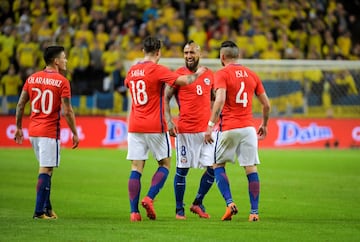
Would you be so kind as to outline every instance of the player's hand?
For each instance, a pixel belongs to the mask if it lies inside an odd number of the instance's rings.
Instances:
[[[79,139],[78,135],[73,135],[72,140],[73,146],[72,144],[72,149],[74,149],[78,147],[79,143]]]
[[[197,70],[196,72],[199,76],[206,72],[208,69],[208,68],[204,66],[200,66]]]
[[[206,131],[205,134],[204,140],[206,144],[212,144],[214,141],[212,138],[213,127],[208,126]]]
[[[169,129],[169,132],[170,136],[176,137],[178,132],[178,130],[176,126],[172,127],[174,128]]]
[[[266,137],[267,133],[267,127],[263,125],[260,125],[257,132],[258,138],[260,140],[262,140]]]
[[[178,130],[176,124],[175,126],[173,122],[169,122],[168,125],[169,135],[175,137],[177,136]]]
[[[22,144],[23,140],[24,136],[23,138],[23,133],[22,129],[16,129],[14,139],[17,144]]]

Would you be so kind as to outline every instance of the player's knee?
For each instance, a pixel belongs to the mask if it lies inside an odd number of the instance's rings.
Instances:
[[[214,169],[211,167],[207,167],[207,168],[206,172],[211,176],[213,177],[214,175]]]
[[[163,159],[159,161],[158,162],[159,166],[162,166],[168,169],[169,170],[170,170],[171,164],[171,160],[170,158],[167,158]]]
[[[179,176],[185,177],[188,173],[189,168],[181,168],[177,167],[176,170],[176,175],[180,175]]]
[[[255,173],[257,173],[257,167],[254,165],[250,166],[246,166],[244,167],[246,174]]]

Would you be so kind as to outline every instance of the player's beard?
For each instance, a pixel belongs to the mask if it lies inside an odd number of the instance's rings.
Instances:
[[[199,59],[194,59],[194,62],[190,64],[189,65],[188,61],[185,62],[186,66],[190,71],[195,72],[197,69],[199,63]]]

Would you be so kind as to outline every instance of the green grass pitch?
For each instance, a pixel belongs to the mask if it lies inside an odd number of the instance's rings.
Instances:
[[[60,219],[53,221],[40,221],[32,219],[35,200],[35,188],[37,177],[38,165],[32,149],[0,149],[0,241],[163,241],[342,241],[360,241],[360,150],[261,150],[259,172],[261,184],[260,205],[260,221],[256,223],[247,222],[249,207],[246,177],[242,168],[237,165],[227,164],[227,170],[234,199],[240,211],[231,221],[219,221],[225,210],[225,203],[215,183],[204,201],[207,211],[211,216],[210,220],[201,219],[190,212],[189,208],[197,190],[202,170],[193,168],[188,175],[185,197],[187,221],[175,221],[175,205],[173,187],[173,181],[175,166],[172,166],[167,182],[155,201],[155,209],[157,213],[157,220],[151,221],[147,219],[144,209],[140,205],[143,221],[139,223],[129,223],[129,205],[127,188],[130,166],[130,162],[125,159],[127,151],[112,149],[62,149],[61,166],[55,170],[52,182],[52,204]],[[152,176],[156,168],[156,163],[152,157],[147,162],[142,179],[141,198],[145,196]]]

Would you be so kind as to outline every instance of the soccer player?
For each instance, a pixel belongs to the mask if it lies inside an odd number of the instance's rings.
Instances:
[[[213,166],[217,185],[227,205],[226,211],[221,220],[231,220],[233,215],[238,212],[237,208],[233,200],[228,179],[225,168],[226,161],[234,163],[234,156],[238,159],[240,166],[244,167],[248,182],[248,189],[251,207],[249,221],[259,221],[258,210],[260,184],[258,175],[257,166],[260,163],[258,155],[258,138],[263,139],[267,134],[267,127],[270,110],[270,104],[262,83],[258,76],[248,68],[237,63],[239,55],[239,49],[236,44],[231,41],[226,41],[221,44],[220,53],[220,58],[223,68],[215,73],[215,85],[216,95],[206,133],[205,138],[205,143],[213,143],[212,133],[214,125],[220,117],[219,126],[219,130],[216,135],[215,144],[215,162]],[[262,122],[256,132],[252,118],[252,99],[255,94],[262,105]]]
[[[58,167],[60,162],[60,118],[62,109],[65,119],[73,134],[72,141],[73,145],[72,148],[76,148],[79,143],[79,139],[76,127],[75,117],[70,100],[71,95],[70,84],[68,80],[60,73],[66,71],[66,66],[67,62],[64,47],[60,46],[49,46],[44,51],[44,58],[46,65],[45,69],[35,73],[28,77],[23,87],[16,110],[16,121],[15,142],[19,144],[23,143],[22,119],[23,117],[25,104],[30,101],[31,107],[31,111],[29,127],[29,137],[36,157],[39,162],[39,172],[36,190],[37,190],[35,211],[33,217],[35,219],[56,219],[57,217],[53,209],[50,201],[51,181],[54,167]]]
[[[213,90],[214,77],[212,71],[208,70],[203,75],[199,76],[195,82],[190,85],[184,86],[167,86],[165,90],[165,113],[170,135],[176,137],[176,173],[174,179],[174,185],[176,205],[176,219],[186,219],[183,200],[186,186],[186,177],[190,168],[200,168],[207,167],[200,181],[200,185],[195,199],[189,211],[198,214],[200,218],[209,218],[202,203],[204,197],[211,187],[214,181],[214,172],[212,168],[214,161],[214,144],[204,144],[204,135],[207,128],[208,119],[211,113],[211,98],[214,97]],[[183,50],[185,65],[175,71],[180,74],[191,74],[197,71],[201,54],[200,46],[191,40],[185,44]],[[179,108],[179,116],[177,128],[172,121],[170,106],[170,100],[175,95]]]
[[[125,83],[128,88],[132,98],[132,103],[130,112],[128,132],[128,150],[127,159],[131,161],[131,171],[128,186],[131,213],[130,216],[130,221],[141,221],[141,217],[138,207],[141,184],[140,180],[149,151],[151,151],[159,166],[152,178],[151,186],[146,196],[141,202],[142,206],[146,209],[147,217],[152,220],[156,220],[156,214],[153,205],[153,200],[163,186],[168,176],[171,158],[171,145],[168,131],[164,116],[164,93],[165,83],[171,86],[176,85],[187,85],[192,83],[202,74],[208,69],[204,67],[200,68],[194,73],[190,75],[181,75],[171,71],[167,67],[157,64],[161,56],[161,43],[159,39],[149,36],[143,40],[143,45],[144,59],[132,66],[129,70],[125,79]]]

